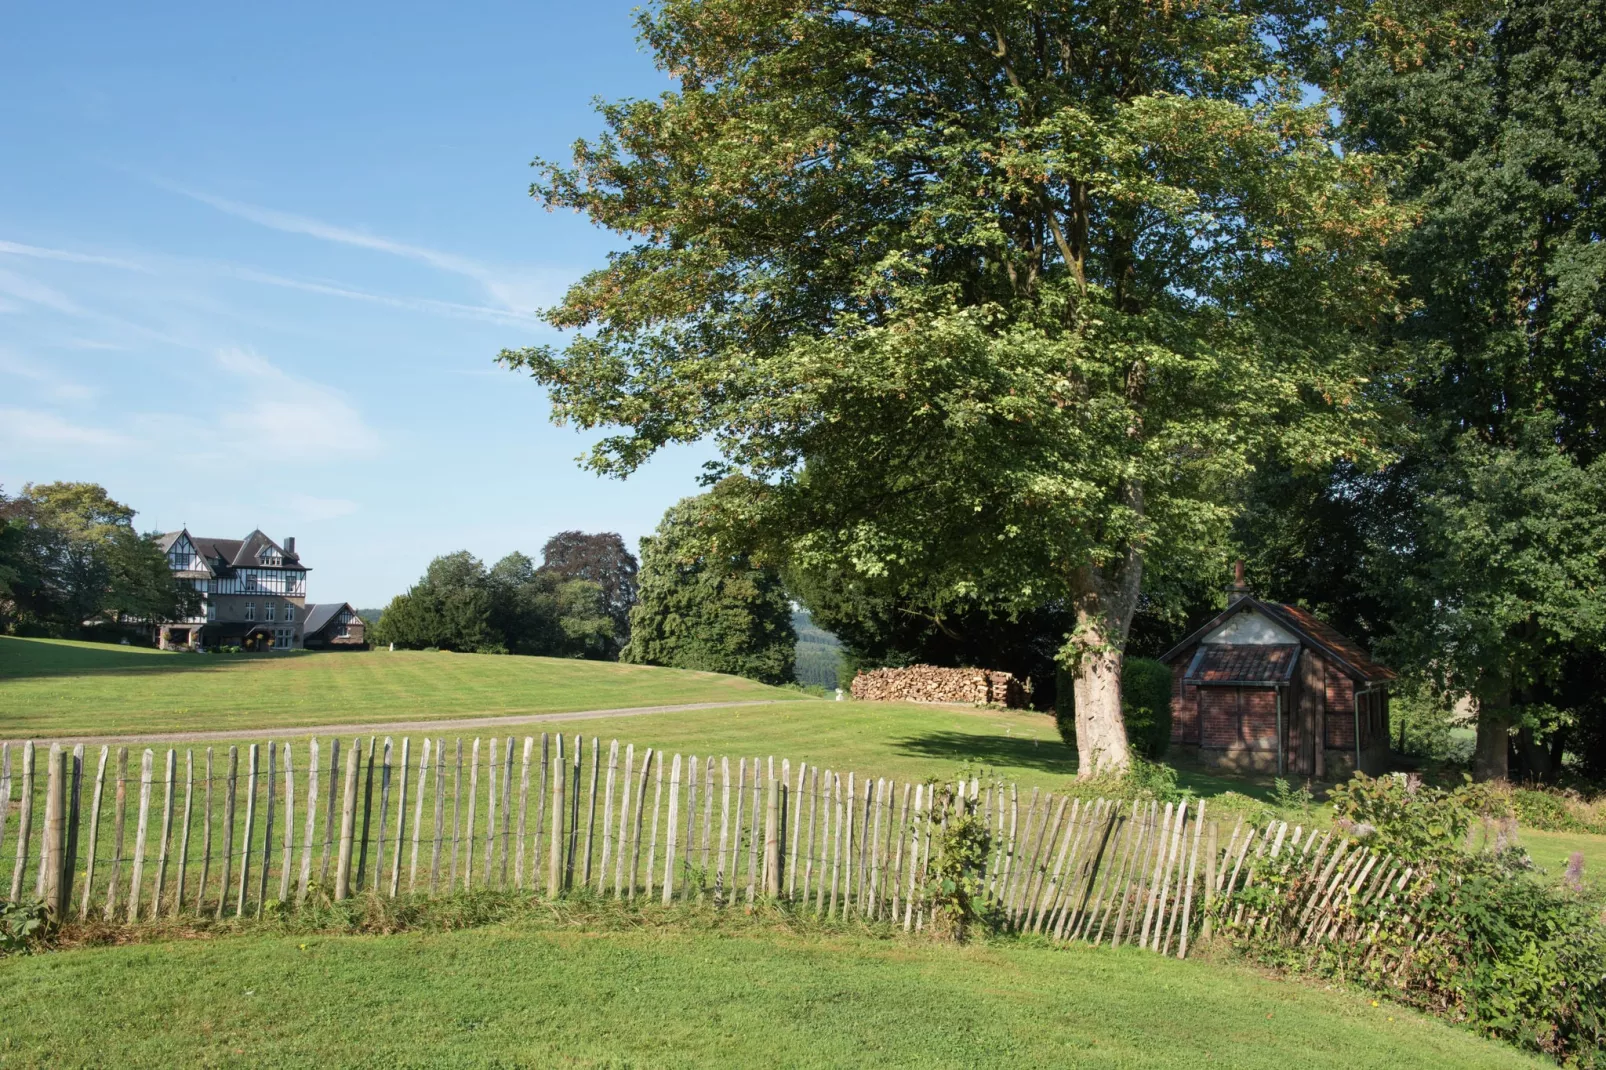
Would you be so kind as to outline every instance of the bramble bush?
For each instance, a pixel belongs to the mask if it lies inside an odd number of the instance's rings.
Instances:
[[[945,790],[937,799],[936,810],[947,815],[934,836],[933,857],[927,866],[924,884],[925,901],[933,908],[932,923],[935,934],[963,942],[976,924],[993,931],[1001,926],[997,905],[986,899],[984,875],[992,840],[986,823],[977,812],[976,801],[962,794],[956,797]]]
[[[1284,967],[1308,969],[1382,991],[1400,1001],[1466,1023],[1483,1032],[1578,1067],[1606,1068],[1606,928],[1572,883],[1556,885],[1538,873],[1526,855],[1503,835],[1484,846],[1469,835],[1477,822],[1504,813],[1501,796],[1475,784],[1440,789],[1400,774],[1373,779],[1360,774],[1333,793],[1338,832],[1414,868],[1397,904],[1391,894],[1335,899],[1335,940],[1305,940],[1294,906],[1303,901],[1311,880],[1305,852],[1289,852],[1275,862],[1261,859],[1253,888],[1222,903],[1217,915],[1251,955]],[[1234,927],[1228,920],[1241,903],[1266,922]]]
[[[45,904],[37,900],[0,903],[0,955],[30,952],[50,932],[50,914]]]

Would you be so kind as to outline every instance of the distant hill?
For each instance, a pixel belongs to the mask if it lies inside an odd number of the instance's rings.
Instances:
[[[800,683],[833,689],[839,686],[846,686],[842,671],[842,648],[840,642],[832,635],[816,626],[806,611],[798,610],[793,613],[793,624],[797,637],[795,677]]]

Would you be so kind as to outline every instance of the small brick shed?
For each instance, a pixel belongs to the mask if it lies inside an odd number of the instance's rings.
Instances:
[[[1248,594],[1240,575],[1230,592],[1228,607],[1160,658],[1172,668],[1172,744],[1210,764],[1237,770],[1321,778],[1347,777],[1356,768],[1373,775],[1386,770],[1389,752],[1388,685],[1397,674],[1372,660],[1361,647],[1312,614],[1296,606],[1257,599]]]

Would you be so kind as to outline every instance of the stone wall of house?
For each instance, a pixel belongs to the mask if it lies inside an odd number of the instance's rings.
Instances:
[[[1024,708],[1031,696],[1030,682],[1015,677],[1009,672],[969,668],[947,668],[925,665],[903,668],[885,668],[859,673],[852,682],[851,691],[854,698],[860,700],[979,704],[993,704]]]

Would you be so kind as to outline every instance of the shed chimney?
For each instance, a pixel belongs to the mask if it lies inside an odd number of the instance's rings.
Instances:
[[[1245,567],[1242,559],[1238,559],[1235,563],[1234,574],[1234,582],[1227,588],[1229,606],[1249,595],[1249,589],[1245,579]]]
[[[285,554],[289,556],[295,556],[295,537],[286,537],[284,541],[284,548]],[[1241,562],[1240,564],[1240,572],[1241,570]]]

